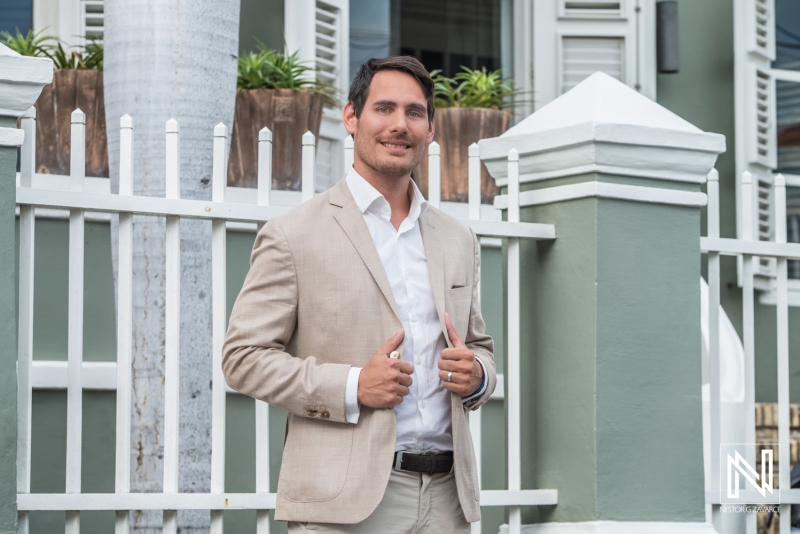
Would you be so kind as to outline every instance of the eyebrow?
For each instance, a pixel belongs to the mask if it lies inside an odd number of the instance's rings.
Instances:
[[[373,103],[374,106],[389,106],[396,107],[397,103],[393,101],[387,100],[380,100]],[[408,109],[418,110],[426,114],[427,110],[426,106],[416,103],[412,103],[407,106]]]

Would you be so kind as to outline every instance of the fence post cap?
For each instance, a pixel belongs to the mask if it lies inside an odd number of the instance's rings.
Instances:
[[[786,186],[786,182],[785,178],[783,174],[780,173],[775,176],[774,181],[774,186],[777,187],[784,187]]]
[[[79,107],[72,112],[71,117],[71,121],[73,124],[78,123],[85,124],[86,120],[86,115]]]
[[[179,133],[179,124],[177,120],[173,118],[170,118],[166,123],[166,132],[169,133]]]
[[[707,176],[707,181],[719,181],[719,173],[717,169],[716,168],[712,168],[709,172]]]
[[[344,139],[344,144],[345,148],[352,149],[354,146],[354,141],[351,135],[349,133]]]
[[[517,149],[513,148],[509,150],[508,155],[508,161],[519,161],[519,153]]]
[[[748,171],[743,171],[741,180],[742,184],[752,184],[752,174]]]
[[[228,133],[227,126],[223,123],[221,122],[214,126],[214,137],[227,137],[227,131]]]
[[[441,151],[440,150],[440,146],[436,141],[432,141],[434,142],[431,142],[428,148],[429,155],[440,155]]]
[[[133,122],[132,117],[128,114],[124,114],[120,119],[120,127],[123,128],[132,128],[133,126]]]
[[[302,137],[302,144],[305,145],[314,145],[315,143],[315,138],[314,134],[310,131],[307,131]]]
[[[266,127],[264,127],[259,131],[259,135],[258,138],[259,142],[264,141],[272,141],[272,133],[270,129]]]
[[[31,106],[25,113],[23,116],[25,118],[34,118],[35,120],[37,112],[35,107]]]
[[[468,156],[471,157],[479,157],[480,155],[480,148],[478,144],[476,143],[472,143],[468,148]]]

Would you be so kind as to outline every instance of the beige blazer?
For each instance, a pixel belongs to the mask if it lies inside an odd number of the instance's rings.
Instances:
[[[265,225],[256,237],[249,272],[232,311],[223,353],[223,371],[229,385],[236,390],[290,412],[278,486],[275,519],[284,520],[341,523],[357,523],[368,517],[381,501],[392,468],[396,431],[395,410],[361,407],[358,425],[346,424],[344,402],[347,376],[351,366],[365,366],[377,349],[402,327],[387,277],[361,213],[343,179],[331,189]],[[452,428],[458,497],[468,522],[480,520],[479,489],[473,449],[465,412],[486,403],[496,385],[492,338],[487,335],[478,304],[479,252],[477,239],[472,230],[431,206],[419,218],[436,306],[448,344],[443,312],[448,311],[455,329],[487,369],[487,392],[464,407],[460,396],[452,394]]]

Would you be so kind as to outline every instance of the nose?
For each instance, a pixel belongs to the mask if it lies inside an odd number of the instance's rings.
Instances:
[[[405,113],[393,113],[392,116],[392,121],[389,127],[390,133],[407,133],[408,129]]]

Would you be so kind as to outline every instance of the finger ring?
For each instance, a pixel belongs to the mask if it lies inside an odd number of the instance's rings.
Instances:
[[[447,381],[450,382],[452,381],[452,377],[453,373],[454,372],[450,371],[447,376]]]

